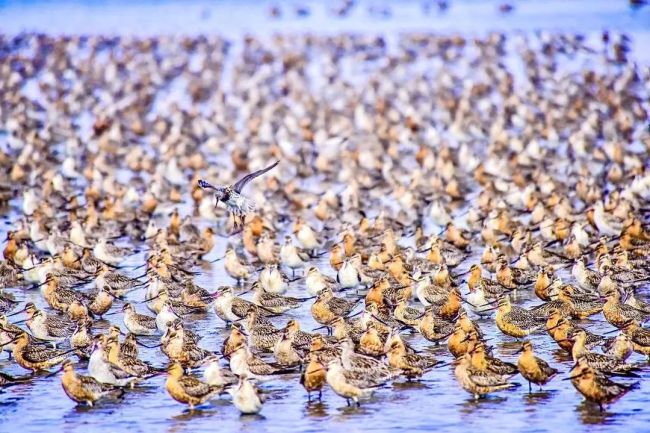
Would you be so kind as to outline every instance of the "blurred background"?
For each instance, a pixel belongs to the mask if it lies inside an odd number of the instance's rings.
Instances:
[[[637,0],[558,0],[536,1],[423,0],[391,1],[364,0],[332,1],[256,1],[252,0],[212,1],[71,1],[23,0],[19,1],[0,1],[0,23],[5,34],[26,31],[60,33],[93,33],[146,34],[167,33],[182,34],[215,33],[235,36],[244,32],[259,34],[281,31],[338,32],[425,30],[480,32],[492,30],[533,30],[599,32],[605,28],[630,32],[646,32],[650,27],[650,9]]]

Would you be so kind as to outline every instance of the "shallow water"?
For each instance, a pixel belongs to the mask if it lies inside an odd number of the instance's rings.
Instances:
[[[541,431],[646,431],[650,422],[648,373],[642,373],[641,386],[602,413],[593,405],[584,403],[570,383],[556,378],[542,390],[529,394],[521,378],[522,387],[475,401],[458,387],[449,368],[444,367],[427,374],[421,382],[407,383],[401,380],[377,391],[374,397],[359,408],[346,407],[345,401],[326,389],[322,402],[309,403],[296,375],[289,375],[262,385],[269,397],[260,416],[241,417],[226,397],[191,413],[171,399],[164,390],[164,377],[153,378],[130,392],[119,402],[108,401],[95,408],[78,407],[63,394],[58,377],[39,377],[29,384],[12,387],[0,393],[0,431],[41,432],[45,430],[55,431],[84,432],[102,429],[114,432],[180,432],[237,431],[280,432],[337,431],[358,432],[397,430],[416,431],[455,431],[478,428],[487,433],[501,430],[534,432]],[[3,31],[11,34],[25,29],[57,33],[122,33],[149,34],[175,32],[189,33],[214,32],[235,37],[243,32],[304,31],[308,30],[389,32],[418,29],[470,32],[484,32],[488,30],[538,29],[579,31],[592,34],[606,28],[630,31],[633,35],[636,58],[647,63],[650,22],[649,8],[631,11],[625,2],[600,1],[572,2],[554,0],[549,2],[516,2],[516,11],[505,18],[496,13],[497,2],[453,2],[446,14],[423,15],[416,1],[393,7],[394,17],[386,19],[370,18],[365,8],[356,8],[350,19],[334,19],[327,16],[322,3],[312,2],[312,15],[304,19],[295,18],[289,6],[281,20],[267,20],[267,2],[260,8],[250,8],[251,2],[224,2],[214,5],[207,2],[194,2],[181,6],[170,2],[133,5],[119,2],[81,4],[73,1],[58,5],[47,2],[0,2],[0,24]],[[227,331],[219,319],[210,313],[185,322],[203,335],[202,348],[217,350]],[[496,355],[510,361],[516,360],[517,342],[497,331],[492,317],[478,320],[494,345]],[[566,374],[572,363],[546,335],[534,337],[536,353]],[[222,284],[231,283],[219,262],[195,279],[198,284],[211,290]],[[446,348],[423,344],[421,338],[407,336],[415,347],[429,351],[446,361],[451,360]],[[143,358],[158,366],[167,360],[158,350],[140,348]],[[308,311],[308,305],[291,315],[298,318],[304,329],[316,327]],[[10,290],[18,299],[44,305],[40,293]],[[612,329],[600,315],[588,326],[599,333]],[[3,356],[0,367],[11,374],[25,374],[15,364],[6,361]],[[303,286],[297,281],[288,294],[305,296]],[[220,257],[227,241],[219,239],[219,244],[210,257]],[[538,301],[521,296],[522,305],[535,305]],[[143,255],[131,259],[134,266],[143,263]],[[142,300],[142,292],[129,296],[136,301]],[[641,362],[643,357],[634,354],[630,361]],[[5,238],[5,228],[1,226],[0,237]],[[153,344],[155,336],[142,340]],[[121,315],[110,316],[117,324]],[[288,319],[284,317],[276,320],[281,325]],[[142,304],[138,311],[147,312]]]

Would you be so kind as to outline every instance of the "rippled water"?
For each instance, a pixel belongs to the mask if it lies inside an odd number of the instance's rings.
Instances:
[[[475,401],[458,387],[448,366],[427,374],[421,382],[409,383],[399,380],[377,391],[374,397],[359,408],[349,408],[341,398],[326,389],[322,402],[307,403],[306,394],[298,382],[298,375],[289,375],[261,385],[269,397],[260,416],[241,417],[226,397],[191,413],[171,399],[164,390],[164,377],[154,378],[140,385],[118,402],[107,401],[94,408],[78,407],[63,394],[58,377],[39,377],[27,384],[0,391],[0,431],[40,432],[53,431],[85,432],[101,429],[113,432],[158,432],[251,431],[261,432],[332,431],[356,432],[396,430],[415,431],[435,430],[439,431],[480,430],[484,432],[509,431],[646,431],[650,423],[650,385],[643,379],[640,387],[602,413],[595,406],[585,403],[569,382],[556,378],[541,392],[529,393],[520,377],[523,387]],[[282,30],[368,30],[386,32],[417,28],[473,32],[494,29],[538,28],[596,32],[604,28],[623,29],[633,32],[637,57],[647,62],[650,16],[647,9],[631,11],[623,1],[570,2],[516,2],[516,12],[506,18],[496,14],[496,2],[454,2],[446,15],[423,16],[416,1],[393,7],[394,17],[383,20],[369,18],[363,8],[355,12],[352,20],[328,19],[321,3],[312,3],[312,16],[306,19],[285,16],[282,20],[267,22],[266,6],[250,9],[250,2],[224,2],[214,6],[201,1],[181,6],[175,3],[132,5],[119,2],[82,4],[74,2],[61,5],[39,2],[0,2],[0,23],[3,31],[11,33],[26,29],[53,32],[122,32],[129,33],[188,32],[219,32],[234,35],[253,29],[259,32]],[[226,333],[222,323],[212,312],[186,321],[203,336],[202,348],[217,350]],[[494,347],[496,356],[515,362],[516,341],[498,332],[492,318],[478,320]],[[566,374],[572,363],[546,334],[534,336],[535,352]],[[209,289],[231,282],[218,262],[196,278],[198,284]],[[414,346],[430,352],[445,360],[451,359],[445,346],[436,347],[424,344],[422,338],[406,335]],[[166,364],[166,358],[156,349],[141,349],[142,357],[156,365]],[[37,291],[10,290],[18,299],[44,305]],[[291,315],[298,318],[305,330],[315,327],[307,306]],[[612,329],[600,316],[586,325],[596,332]],[[25,374],[14,363],[6,360],[3,355],[0,367],[10,374]],[[305,296],[301,282],[295,282],[289,294]],[[226,241],[221,240],[212,257],[221,256]],[[522,295],[519,300],[524,305],[535,305],[537,301]],[[141,264],[144,259],[142,255],[132,258],[132,264]],[[633,355],[631,362],[643,362],[642,356]],[[142,293],[133,293],[131,299],[142,300]],[[148,337],[143,342],[155,343],[155,337]],[[288,318],[275,319],[281,326]],[[107,327],[109,322],[99,322],[98,327]],[[0,237],[5,237],[4,225],[0,230]],[[223,21],[225,13],[233,18]],[[120,321],[121,314],[110,319]]]

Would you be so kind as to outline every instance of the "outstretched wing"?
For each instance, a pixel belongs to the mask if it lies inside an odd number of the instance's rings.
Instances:
[[[212,185],[206,181],[201,179],[198,182],[199,187],[200,187],[203,189],[211,189],[216,191],[220,191],[224,189],[223,188],[219,188]]]
[[[240,193],[245,185],[252,180],[261,175],[269,171],[279,164],[279,161],[276,161],[275,163],[263,169],[256,171],[245,176],[236,182],[231,188],[238,193]]]

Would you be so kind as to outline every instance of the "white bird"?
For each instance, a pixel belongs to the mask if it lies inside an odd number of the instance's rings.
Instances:
[[[607,214],[604,209],[603,201],[598,201],[594,206],[594,222],[598,230],[601,235],[610,236],[616,236],[620,234],[623,226],[622,222],[615,220],[612,216]]]
[[[277,294],[284,294],[288,289],[288,279],[278,270],[277,265],[268,265],[260,272],[259,280],[262,287],[266,292]]]
[[[431,203],[429,214],[432,220],[436,225],[444,227],[445,226],[452,221],[450,216],[444,206],[439,200],[436,200]]]
[[[318,268],[314,266],[310,266],[306,271],[305,285],[308,293],[312,296],[316,296],[324,289],[328,287],[332,287],[336,285],[336,281],[332,278],[328,276],[321,273]]]
[[[208,364],[207,365],[203,373],[204,381],[210,385],[217,386],[225,386],[237,383],[237,377],[229,369],[222,367],[219,363],[219,358],[214,355],[210,356],[203,362]]]
[[[232,396],[233,403],[242,414],[246,415],[259,413],[263,409],[264,398],[260,390],[244,375],[240,376],[238,385],[234,388],[229,390],[229,392]]]
[[[23,192],[23,204],[22,206],[24,215],[29,216],[33,214],[36,209],[38,209],[39,205],[38,200],[35,193],[33,189],[29,188]]]
[[[302,268],[309,260],[309,255],[304,252],[300,250],[292,243],[292,238],[289,236],[285,236],[285,241],[280,250],[280,257],[282,264],[290,268],[295,276],[295,269]]]
[[[160,310],[156,316],[156,325],[159,330],[163,333],[167,332],[167,325],[175,320],[181,318],[173,310],[168,300],[163,304]]]
[[[340,285],[344,289],[356,287],[361,281],[361,278],[358,270],[350,260],[346,259],[343,263],[340,269],[338,270],[336,278]]]
[[[293,232],[301,246],[305,249],[311,251],[315,250],[319,247],[319,243],[315,231],[311,227],[300,219],[299,219],[294,226],[294,232]]]
[[[124,247],[119,247],[109,243],[103,238],[93,247],[93,253],[96,258],[110,265],[119,265],[123,261],[125,257],[134,253],[134,250]]]
[[[70,241],[76,245],[86,248],[91,248],[87,240],[85,231],[81,225],[80,222],[75,220],[71,224],[70,232],[69,233],[69,237]]]

